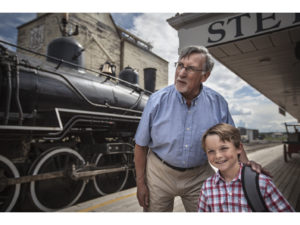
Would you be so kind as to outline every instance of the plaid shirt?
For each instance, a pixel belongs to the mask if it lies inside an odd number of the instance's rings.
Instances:
[[[238,176],[227,184],[220,174],[219,171],[204,182],[200,193],[198,205],[198,211],[201,212],[251,212],[252,210],[248,204],[243,191],[241,179],[241,171],[244,164],[240,164],[240,170]],[[259,174],[259,185],[261,193],[265,201],[265,203],[269,211],[278,212],[293,212],[293,209],[273,183],[270,178],[263,174]]]

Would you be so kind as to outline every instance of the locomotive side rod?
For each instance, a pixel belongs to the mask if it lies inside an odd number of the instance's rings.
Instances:
[[[117,168],[103,169],[99,170],[87,171],[77,172],[74,167],[71,174],[72,179],[77,180],[81,178],[92,177],[102,174],[111,173],[117,172],[124,171],[128,170],[128,166],[127,165]]]
[[[111,173],[128,170],[129,168],[128,166],[124,166],[116,168],[100,169],[96,169],[96,168],[90,171],[79,171],[75,169],[74,165],[73,164],[72,171],[58,171],[46,173],[41,173],[43,174],[25,176],[14,178],[0,178],[0,190],[4,187],[8,186],[9,185],[13,185],[32,182],[35,181],[48,180],[52,179],[65,177],[69,177],[74,180],[83,179],[88,177],[89,178],[102,174]]]
[[[57,172],[52,172],[35,175],[24,176],[15,178],[1,178],[0,181],[0,187],[4,186],[20,184],[24,183],[28,183],[34,181],[38,181],[42,180],[53,179],[63,177],[66,175],[65,171],[55,171]]]

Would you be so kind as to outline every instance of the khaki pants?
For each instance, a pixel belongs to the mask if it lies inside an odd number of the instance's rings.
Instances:
[[[203,182],[210,176],[214,174],[213,170],[210,166],[208,162],[204,165],[191,170],[187,170],[183,172],[178,171],[173,169],[162,163],[162,161],[157,158],[150,149],[147,159],[146,171],[147,185],[149,189],[149,199],[150,199],[148,211],[151,212],[172,212],[174,205],[174,199],[176,196],[180,196],[182,200],[184,207],[187,212],[196,212],[198,208],[198,200],[201,187]]]

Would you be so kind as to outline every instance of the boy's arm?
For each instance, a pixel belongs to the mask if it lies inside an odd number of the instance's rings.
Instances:
[[[264,199],[266,205],[269,211],[274,212],[294,212],[294,210],[282,194],[271,180],[271,179],[261,174],[259,176],[259,183],[260,189]]]
[[[211,211],[207,203],[208,201],[207,197],[206,197],[204,189],[205,189],[204,186],[204,185],[203,183],[200,193],[198,203],[198,212],[209,212]]]

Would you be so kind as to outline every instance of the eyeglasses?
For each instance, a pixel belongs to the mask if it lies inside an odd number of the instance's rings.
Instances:
[[[187,73],[195,72],[199,72],[204,71],[206,70],[199,69],[193,66],[189,66],[185,67],[183,63],[179,62],[175,62],[175,65],[176,69],[181,71],[183,68],[185,69]]]

